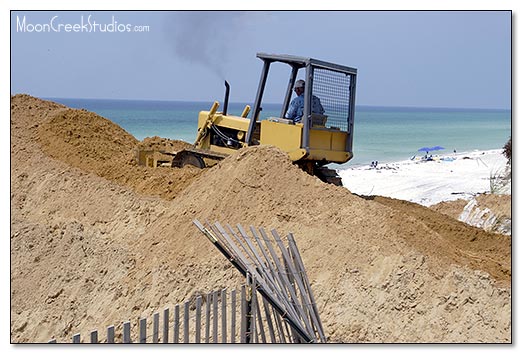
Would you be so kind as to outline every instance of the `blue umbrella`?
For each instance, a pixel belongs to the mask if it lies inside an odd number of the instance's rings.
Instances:
[[[423,147],[417,150],[419,151],[423,151],[428,152],[432,150],[432,148],[428,147]]]
[[[438,150],[441,150],[446,149],[444,147],[440,146],[435,146],[430,149],[436,151]]]

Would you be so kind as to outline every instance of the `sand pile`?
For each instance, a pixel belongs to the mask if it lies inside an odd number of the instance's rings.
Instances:
[[[222,287],[236,287],[243,282],[237,272],[191,223],[194,218],[277,229],[280,234],[294,233],[312,284],[327,336],[335,342],[507,342],[511,340],[511,252],[510,238],[480,230],[418,205],[385,198],[367,200],[353,195],[344,188],[325,184],[294,166],[283,152],[273,147],[250,147],[230,156],[212,168],[202,171],[190,169],[151,169],[134,165],[130,157],[138,142],[117,127],[105,126],[108,136],[93,127],[107,123],[101,117],[22,95],[12,97],[11,265],[12,337],[13,342],[46,341],[52,336],[69,341],[72,333],[82,332],[85,337],[89,330],[136,319],[180,302],[198,293]],[[87,159],[77,158],[82,145],[89,145],[89,135],[94,139]],[[83,128],[74,127],[72,120],[84,115],[91,118],[81,120]],[[79,138],[70,140],[65,127]]]
[[[38,127],[38,139],[44,152],[53,158],[63,161],[68,164],[129,187],[143,194],[160,196],[166,199],[172,199],[194,178],[199,175],[201,171],[195,168],[179,169],[150,169],[136,164],[136,149],[161,149],[171,152],[178,151],[190,145],[184,142],[155,137],[139,142],[119,126],[106,119],[86,110],[64,109],[50,113],[48,119],[44,120]]]
[[[99,165],[128,153],[137,143],[136,139],[111,121],[86,110],[66,109],[58,111],[41,124],[39,128],[39,138],[45,152],[51,157],[60,159],[71,165],[81,167],[85,169],[96,169]]]
[[[188,143],[183,141],[175,140],[155,136],[153,137],[147,137],[142,141],[137,144],[140,149],[146,150],[148,149],[153,150],[171,152],[176,152],[181,150],[185,148],[192,147],[192,145]]]

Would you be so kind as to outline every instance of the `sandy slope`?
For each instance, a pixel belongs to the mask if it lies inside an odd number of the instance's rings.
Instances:
[[[511,242],[509,237],[485,232],[456,221],[420,205],[384,198],[364,199],[351,194],[347,189],[325,184],[295,167],[281,151],[271,147],[251,147],[227,158],[211,169],[153,169],[137,166],[133,161],[133,149],[140,143],[113,123],[90,112],[69,109],[63,106],[24,95],[16,95],[11,100],[11,339],[15,343],[45,341],[54,336],[61,341],[80,331],[85,337],[90,330],[138,318],[183,301],[197,293],[242,284],[240,276],[190,222],[194,219],[276,228],[280,234],[294,233],[312,284],[327,336],[336,342],[511,342]]]

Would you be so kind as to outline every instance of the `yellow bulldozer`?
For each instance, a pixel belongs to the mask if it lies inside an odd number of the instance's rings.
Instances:
[[[225,96],[223,108],[219,111],[219,103],[215,101],[209,111],[201,111],[199,115],[197,136],[192,148],[173,153],[172,167],[182,167],[188,164],[203,168],[216,160],[220,160],[242,147],[257,145],[273,145],[288,153],[291,160],[309,173],[318,177],[325,182],[342,185],[341,180],[335,170],[327,168],[326,164],[335,163],[341,164],[350,160],[353,156],[352,150],[357,69],[310,58],[286,55],[258,53],[257,57],[263,61],[263,67],[255,101],[252,108],[246,104],[241,116],[227,115],[230,86],[225,81]],[[263,96],[270,68],[274,64],[290,66],[290,75],[285,95],[282,99],[280,116],[260,118],[263,107]],[[304,87],[302,91],[302,116],[298,121],[288,118],[287,112],[290,106],[298,75],[304,78]],[[320,103],[321,110],[315,109],[317,99]]]

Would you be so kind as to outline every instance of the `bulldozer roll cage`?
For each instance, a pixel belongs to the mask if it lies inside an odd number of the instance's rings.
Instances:
[[[337,130],[348,133],[345,151],[352,153],[357,69],[311,58],[288,55],[258,53],[257,57],[263,61],[263,67],[256,97],[253,107],[253,112],[246,138],[247,145],[251,145],[257,120],[262,107],[262,101],[269,70],[272,63],[279,62],[291,66],[291,71],[280,116],[284,118],[291,101],[293,89],[299,70],[305,69],[305,85],[303,119],[303,131],[301,147],[308,151],[310,147],[310,129],[315,125],[328,129]],[[320,115],[312,112],[311,103],[314,96],[319,98],[324,109],[324,113]]]

